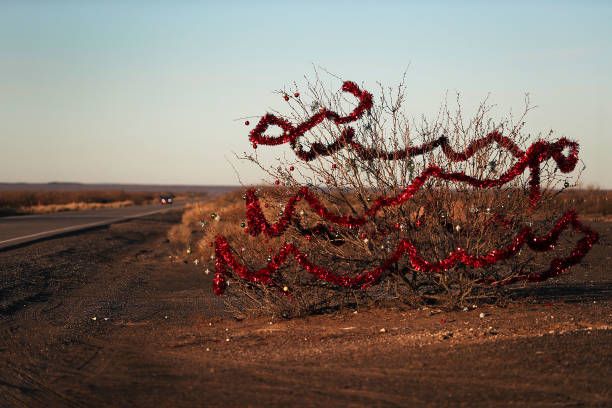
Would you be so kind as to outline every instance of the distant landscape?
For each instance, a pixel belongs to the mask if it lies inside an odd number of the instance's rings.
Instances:
[[[185,193],[189,192],[194,193],[205,193],[213,195],[224,193],[237,189],[240,186],[222,185],[175,185],[153,184],[124,184],[102,183],[85,183],[63,182],[35,183],[4,183],[0,182],[0,191],[114,191],[137,192],[152,192],[157,193],[162,192]]]
[[[35,214],[103,208],[117,208],[151,203],[158,199],[158,194],[167,193],[173,194],[178,198],[194,198],[213,197],[236,189],[238,186],[208,186],[186,185],[147,185],[125,184],[93,184],[52,182],[54,183],[0,183],[0,216],[5,216]]]

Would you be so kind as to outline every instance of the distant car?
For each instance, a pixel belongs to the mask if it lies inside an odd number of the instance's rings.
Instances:
[[[160,194],[159,198],[160,200],[160,204],[163,205],[172,205],[175,196],[172,194]]]

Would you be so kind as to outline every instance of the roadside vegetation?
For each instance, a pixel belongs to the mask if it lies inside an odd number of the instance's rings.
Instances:
[[[525,120],[532,108],[527,97],[520,115],[493,118],[493,107],[485,99],[471,116],[466,116],[458,96],[455,109],[444,103],[435,119],[415,121],[403,111],[406,87],[403,81],[397,89],[380,88],[378,101],[351,81],[342,83],[342,94],[331,92],[317,76],[304,93],[297,89],[279,91],[288,104],[289,114],[266,114],[249,133],[254,152],[240,157],[266,172],[271,186],[228,195],[186,210],[182,224],[170,231],[170,240],[183,244],[185,260],[201,266],[208,275],[218,269],[214,288],[235,315],[270,314],[277,316],[302,316],[366,304],[436,305],[450,309],[463,308],[481,302],[506,303],[509,283],[545,280],[557,274],[568,256],[580,257],[597,234],[590,231],[588,245],[578,251],[575,234],[558,234],[557,225],[568,226],[572,207],[588,218],[610,215],[610,192],[593,189],[577,190],[584,166],[576,168],[579,144],[551,133],[533,135],[525,130]],[[257,146],[290,144],[294,154],[280,155],[271,161]],[[526,241],[525,230],[551,242],[545,247],[519,250]],[[281,126],[283,136],[268,136],[267,126]],[[376,215],[356,222],[347,217],[368,214],[375,208]],[[346,93],[352,94],[357,100],[351,105]],[[487,261],[472,261],[487,254]],[[402,195],[411,199],[391,200]],[[294,199],[295,208],[285,206]]]
[[[255,266],[265,265],[267,258],[278,244],[278,239],[255,239],[245,233],[245,203],[242,191],[235,191],[217,197],[211,200],[203,201],[189,205],[183,213],[182,222],[172,227],[168,234],[169,240],[178,248],[179,256],[182,260],[198,265],[205,274],[215,274],[213,241],[217,235],[222,235],[232,242],[239,258]],[[284,314],[301,315],[325,311],[320,308],[315,311],[314,301],[320,302],[325,299],[324,292],[328,292],[330,288],[324,288],[314,297],[312,287],[305,287],[296,281],[291,281],[294,293],[290,299],[271,290],[263,296],[249,298],[251,288],[239,279],[231,280],[229,293],[224,298],[230,312],[237,316],[267,314],[279,316]],[[612,190],[588,189],[569,189],[558,195],[554,207],[573,208],[579,212],[583,219],[590,221],[608,221],[612,213]],[[332,301],[321,306],[334,309],[343,304],[349,306],[359,299],[359,303],[386,303],[401,298],[401,303],[408,303],[413,305],[425,303],[452,303],[453,299],[447,295],[438,297],[412,296],[409,302],[407,296],[399,296],[397,282],[389,281],[382,293],[369,299],[363,299],[361,291],[346,291],[339,297],[337,292],[331,297]],[[271,219],[278,213],[279,204],[274,205],[277,190],[269,187],[262,187],[259,194],[263,201],[270,203],[265,209]],[[456,221],[465,220],[461,210],[466,207],[457,193],[450,201],[454,203]],[[295,234],[291,239],[298,241],[314,253],[317,251],[312,240],[307,241]],[[433,235],[439,235],[439,231],[422,230],[424,239],[432,239]],[[539,257],[535,263],[542,267],[545,261]],[[494,194],[480,199],[495,200]],[[477,297],[470,297],[470,302],[478,301]],[[484,295],[479,301],[487,300]],[[555,192],[548,192],[553,197]],[[498,301],[501,293],[497,293]]]
[[[155,199],[156,195],[150,192],[128,192],[120,191],[46,191],[42,192],[22,191],[0,191],[0,216],[47,213],[102,208],[114,208],[145,204]]]
[[[571,189],[564,192],[559,198],[561,205],[565,207],[575,208],[581,214],[582,218],[592,220],[611,220],[612,214],[612,190],[604,190],[593,187],[589,187],[585,189]]]

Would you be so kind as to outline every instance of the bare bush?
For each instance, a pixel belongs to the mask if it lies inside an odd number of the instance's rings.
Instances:
[[[402,240],[409,240],[426,260],[441,260],[458,248],[476,256],[507,245],[524,226],[531,226],[537,231],[547,231],[558,215],[560,191],[576,184],[579,175],[571,178],[557,170],[554,160],[542,162],[540,180],[543,195],[535,208],[530,208],[528,172],[492,189],[479,189],[463,183],[430,178],[411,199],[398,206],[386,207],[358,228],[327,224],[302,201],[299,205],[299,214],[281,237],[251,237],[244,233],[245,223],[244,207],[238,209],[235,203],[212,203],[202,211],[210,211],[209,219],[200,223],[206,236],[197,249],[207,254],[201,261],[213,271],[213,238],[220,233],[231,242],[237,259],[253,271],[271,263],[271,256],[283,242],[290,242],[305,252],[311,261],[346,276],[382,265]],[[232,278],[226,300],[236,313],[268,313],[287,316],[310,314],[351,305],[392,302],[410,305],[433,303],[448,307],[462,307],[479,301],[503,299],[503,290],[485,284],[527,274],[545,268],[552,258],[568,253],[576,237],[571,234],[561,240],[553,250],[541,254],[526,250],[502,262],[476,269],[459,264],[442,273],[423,273],[415,270],[407,258],[402,258],[391,266],[379,283],[364,290],[340,287],[315,278],[291,261],[279,268],[272,287]],[[358,154],[355,149],[345,148],[328,155],[318,155],[311,161],[300,160],[286,148],[276,147],[273,166],[256,151],[241,157],[260,167],[276,186],[258,190],[258,198],[265,206],[266,219],[279,218],[288,200],[305,185],[336,213],[358,216],[367,212],[376,198],[397,196],[431,165],[438,165],[448,172],[464,173],[482,180],[498,177],[517,161],[508,151],[493,143],[480,150],[469,160],[451,162],[442,149],[403,159],[373,160]],[[526,116],[532,108],[527,97],[521,115],[494,119],[488,101],[481,103],[474,114],[466,119],[459,97],[453,110],[444,102],[435,118],[410,119],[404,109],[406,88],[403,80],[396,89],[379,86],[379,96],[371,110],[352,124],[357,142],[380,151],[397,151],[411,146],[431,143],[444,136],[455,151],[462,151],[475,141],[495,132],[505,135],[524,150],[535,139],[551,140],[554,134],[532,136],[524,131]],[[317,74],[307,85],[305,93],[296,88],[279,92],[288,103],[288,113],[276,115],[294,123],[303,123],[322,106],[346,116],[356,104],[345,94],[328,90]],[[330,121],[325,121],[308,132],[306,141],[292,147],[296,150],[312,148],[316,143],[329,144],[339,139],[344,128]]]

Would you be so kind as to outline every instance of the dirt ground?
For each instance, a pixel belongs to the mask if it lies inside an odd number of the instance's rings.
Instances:
[[[516,299],[506,307],[482,306],[465,311],[445,312],[429,308],[417,310],[377,309],[350,311],[295,320],[248,319],[238,322],[224,314],[221,300],[210,293],[212,275],[205,275],[200,267],[176,261],[165,237],[166,230],[181,217],[176,212],[109,226],[105,229],[52,240],[0,253],[0,406],[300,406],[612,406],[612,276],[610,272],[612,223],[595,224],[603,239],[581,266],[556,281],[516,290]]]

